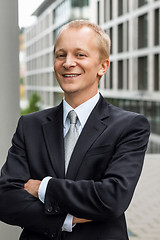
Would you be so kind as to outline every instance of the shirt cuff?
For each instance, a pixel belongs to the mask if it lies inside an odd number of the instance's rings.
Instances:
[[[72,232],[72,228],[75,226],[72,225],[73,217],[71,214],[67,214],[67,215],[63,224],[62,231]]]
[[[44,203],[45,196],[47,187],[49,180],[53,177],[48,177],[50,176],[46,177],[42,180],[42,181],[39,187],[38,192],[38,196],[40,201]],[[77,224],[72,225],[73,220],[73,216],[69,214],[68,213],[65,219],[64,223],[62,227],[62,231],[72,232],[72,228]]]
[[[42,180],[42,181],[39,187],[38,192],[38,196],[40,201],[44,203],[45,196],[47,187],[49,180],[53,177],[48,177],[50,176],[46,177]]]

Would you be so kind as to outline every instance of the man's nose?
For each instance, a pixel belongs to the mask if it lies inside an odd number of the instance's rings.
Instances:
[[[63,67],[67,69],[73,67],[77,66],[76,65],[76,64],[75,60],[73,56],[66,56],[65,61],[63,64]]]

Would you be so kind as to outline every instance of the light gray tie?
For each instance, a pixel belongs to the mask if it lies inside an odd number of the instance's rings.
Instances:
[[[78,130],[76,126],[77,120],[78,118],[76,112],[73,110],[71,110],[68,114],[67,118],[69,118],[70,122],[70,127],[66,135],[64,140],[65,148],[65,172],[66,174],[67,170],[69,164],[70,158],[71,156],[76,143],[79,135]]]

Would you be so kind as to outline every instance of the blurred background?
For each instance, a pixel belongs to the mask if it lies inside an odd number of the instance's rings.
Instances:
[[[61,101],[63,94],[55,78],[53,68],[53,49],[55,40],[58,32],[61,27],[68,22],[75,19],[87,19],[101,26],[109,35],[112,41],[110,61],[110,67],[107,73],[100,82],[99,86],[99,90],[108,102],[124,109],[141,113],[147,117],[151,126],[151,134],[142,175],[133,200],[129,208],[126,213],[127,217],[129,235],[131,240],[160,240],[160,191],[159,187],[160,177],[159,170],[160,172],[160,0],[18,0],[0,0],[0,92],[0,166],[4,163],[8,149],[11,143],[11,139],[16,127],[17,121],[20,115],[47,108],[57,105]],[[20,228],[8,226],[4,223],[0,223],[0,240],[17,240],[20,232]]]

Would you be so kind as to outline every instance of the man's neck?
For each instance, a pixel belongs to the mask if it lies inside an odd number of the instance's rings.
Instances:
[[[92,93],[89,93],[85,95],[82,96],[78,95],[78,97],[76,93],[76,95],[72,94],[66,94],[65,92],[65,101],[74,109],[80,105],[87,101],[93,97],[98,93],[98,89],[97,91],[91,94]]]

